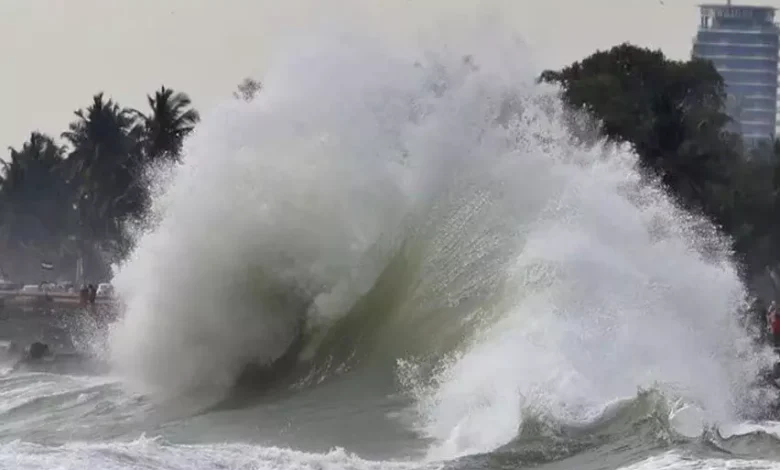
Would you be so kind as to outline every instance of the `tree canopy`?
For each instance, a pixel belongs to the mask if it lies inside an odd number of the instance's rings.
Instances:
[[[779,213],[778,196],[780,185],[780,145],[768,141],[757,146],[747,145],[731,129],[731,120],[726,113],[726,94],[724,81],[711,62],[697,59],[686,61],[669,60],[661,52],[623,44],[606,51],[599,51],[558,71],[544,71],[539,81],[560,84],[564,102],[575,109],[584,111],[599,121],[604,135],[611,141],[629,143],[638,155],[641,165],[649,174],[657,176],[683,207],[705,215],[731,238],[735,254],[747,277],[762,273],[767,266],[773,266],[780,262],[780,227],[772,221]]]
[[[41,279],[41,262],[54,263],[56,274],[72,279],[78,258],[83,261],[85,273],[91,280],[106,278],[108,264],[123,256],[131,246],[124,225],[142,216],[147,204],[148,194],[143,176],[144,166],[158,159],[179,160],[182,142],[200,120],[187,95],[162,86],[158,91],[147,97],[150,109],[147,113],[123,107],[102,93],[95,94],[90,105],[74,112],[75,118],[61,135],[64,144],[59,144],[51,137],[35,131],[19,150],[10,147],[10,156],[4,161],[0,183],[0,272],[21,281],[37,282]]]

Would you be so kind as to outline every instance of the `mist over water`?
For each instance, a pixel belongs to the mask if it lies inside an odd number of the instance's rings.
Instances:
[[[659,188],[639,176],[631,149],[599,143],[584,145],[569,130],[570,119],[551,87],[537,85],[522,45],[497,33],[474,38],[468,50],[431,46],[410,54],[368,37],[330,34],[286,51],[264,78],[265,89],[252,103],[228,102],[207,116],[187,143],[184,164],[167,177],[153,208],[153,228],[139,235],[137,249],[113,279],[124,304],[123,318],[111,329],[110,345],[112,365],[131,387],[161,399],[198,396],[211,404],[226,396],[248,364],[271,365],[303,336],[304,347],[296,372],[332,359],[358,373],[361,367],[384,367],[413,399],[414,429],[434,440],[429,457],[437,459],[493,450],[514,440],[529,414],[568,423],[587,422],[616,400],[634,397],[640,389],[652,388],[695,409],[701,426],[735,419],[747,404],[747,385],[769,358],[753,351],[735,315],[746,293],[713,228],[677,209]]]

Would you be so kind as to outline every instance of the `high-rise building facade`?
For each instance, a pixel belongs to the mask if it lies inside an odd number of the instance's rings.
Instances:
[[[728,96],[728,112],[735,121],[736,129],[746,141],[757,141],[775,138],[777,118],[779,29],[774,21],[775,9],[771,7],[731,5],[730,1],[726,4],[708,4],[700,6],[701,20],[693,48],[693,56],[711,61],[724,79]]]

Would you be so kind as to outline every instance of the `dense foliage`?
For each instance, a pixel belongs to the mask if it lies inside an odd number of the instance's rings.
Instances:
[[[630,143],[648,174],[658,177],[683,207],[704,214],[731,237],[736,258],[741,263],[745,277],[751,279],[780,262],[780,225],[775,223],[780,213],[779,195],[780,185],[780,145],[770,142],[746,145],[731,130],[731,121],[725,113],[727,99],[723,80],[710,62],[697,59],[685,62],[669,60],[660,52],[623,44],[606,51],[600,51],[559,71],[544,71],[539,80],[561,85],[564,101],[572,107],[586,112],[601,122],[603,135],[616,142]]]
[[[39,282],[44,276],[41,270],[42,263],[54,264],[54,276],[74,281],[77,259],[83,259],[83,273],[93,281],[105,278],[108,264],[124,254],[130,245],[123,225],[142,216],[148,196],[142,172],[148,163],[161,159],[178,159],[183,138],[192,131],[199,118],[187,95],[163,87],[148,98],[149,112],[124,108],[101,93],[94,96],[90,105],[75,112],[75,119],[62,134],[62,144],[39,132],[33,132],[20,149],[10,148],[10,157],[5,159],[0,188],[0,266],[5,277],[24,282]]]

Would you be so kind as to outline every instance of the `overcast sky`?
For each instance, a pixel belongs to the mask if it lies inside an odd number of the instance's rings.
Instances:
[[[91,95],[102,89],[125,106],[144,107],[145,95],[163,84],[188,93],[202,112],[228,96],[243,76],[262,78],[268,55],[277,47],[282,37],[315,25],[324,18],[341,15],[386,35],[407,35],[436,22],[447,22],[451,28],[457,28],[457,18],[468,19],[491,4],[517,31],[531,48],[539,67],[559,66],[581,58],[598,49],[626,41],[663,50],[669,57],[687,59],[698,18],[695,0],[629,0],[161,0],[0,0],[0,57],[2,84],[0,88],[0,148],[19,146],[34,128],[57,135],[66,127],[75,109],[89,104]],[[754,0],[752,4],[780,6],[780,0]]]

